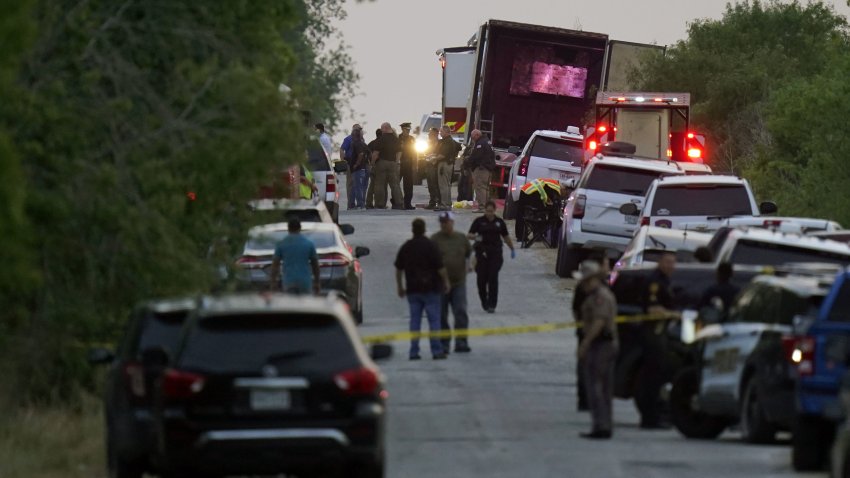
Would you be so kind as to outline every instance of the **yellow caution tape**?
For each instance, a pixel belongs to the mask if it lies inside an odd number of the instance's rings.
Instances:
[[[364,343],[369,344],[434,338],[445,339],[468,337],[477,337],[551,332],[557,330],[578,328],[582,326],[581,322],[556,322],[542,324],[470,329],[443,330],[431,332],[427,331],[413,332],[401,332],[361,337]],[[681,318],[679,314],[655,314],[651,315],[639,315],[617,316],[614,322],[619,324],[669,320]]]

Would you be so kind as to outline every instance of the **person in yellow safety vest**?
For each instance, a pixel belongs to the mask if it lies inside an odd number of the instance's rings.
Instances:
[[[524,233],[524,217],[523,217],[526,200],[523,199],[525,195],[530,196],[537,194],[545,206],[549,206],[553,205],[554,201],[561,193],[562,189],[559,181],[549,178],[535,178],[522,186],[519,200],[516,205],[515,236],[519,241]]]
[[[313,175],[311,171],[303,166],[300,166],[300,172],[299,195],[301,199],[311,199],[314,192],[317,192],[317,188],[313,180]]]

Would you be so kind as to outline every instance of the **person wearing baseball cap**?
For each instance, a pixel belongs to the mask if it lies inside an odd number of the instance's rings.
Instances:
[[[472,249],[468,240],[464,234],[454,230],[455,215],[450,211],[445,211],[440,213],[438,217],[440,230],[431,236],[431,240],[436,244],[441,254],[444,266],[446,269],[450,285],[448,292],[442,296],[441,321],[441,330],[452,331],[448,318],[449,307],[454,318],[454,330],[463,334],[468,328],[468,322],[466,284],[466,275],[469,270],[469,261]],[[471,351],[466,335],[455,336],[455,353],[467,353]],[[442,339],[443,350],[449,353],[452,337],[447,337]]]

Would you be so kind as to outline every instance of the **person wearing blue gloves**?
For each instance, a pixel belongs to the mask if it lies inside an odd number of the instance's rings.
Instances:
[[[510,238],[504,220],[495,214],[496,204],[492,201],[487,201],[485,208],[485,214],[473,221],[468,234],[468,238],[474,241],[474,247],[476,263],[475,268],[477,276],[477,286],[482,308],[489,313],[494,313],[497,305],[498,289],[498,276],[503,263],[503,242],[510,248],[512,260],[516,257],[515,248]]]

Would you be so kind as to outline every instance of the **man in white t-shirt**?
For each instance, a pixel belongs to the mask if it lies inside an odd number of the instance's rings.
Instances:
[[[319,141],[327,156],[330,161],[333,161],[333,155],[332,157],[333,149],[332,140],[329,134],[325,130],[325,126],[321,123],[316,123],[314,126],[319,135]]]

